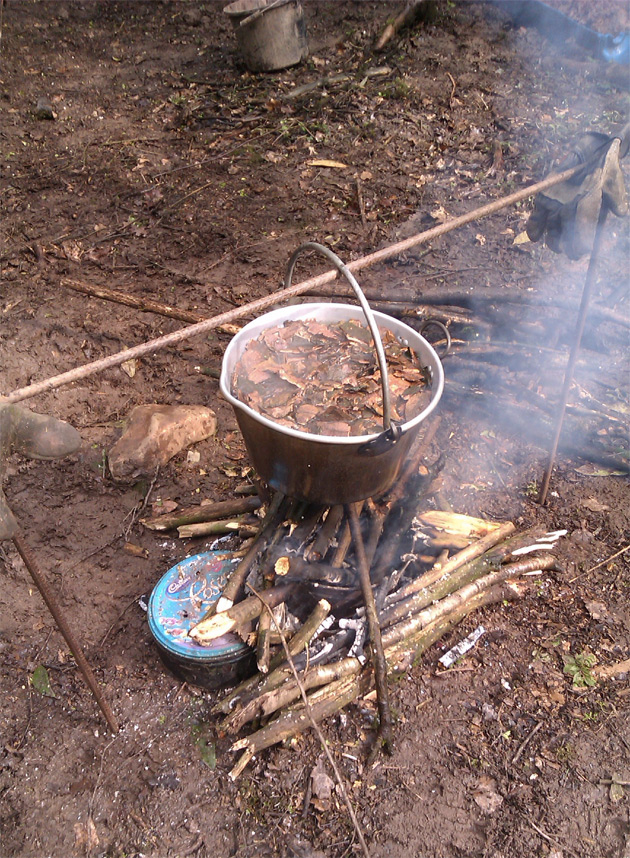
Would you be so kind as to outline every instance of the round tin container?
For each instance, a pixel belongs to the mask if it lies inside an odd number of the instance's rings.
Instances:
[[[230,573],[237,561],[224,552],[212,551],[187,558],[170,569],[152,590],[148,605],[148,623],[162,660],[173,673],[185,681],[209,688],[216,688],[236,682],[253,674],[255,663],[253,651],[237,634],[227,634],[203,647],[188,636],[188,632],[219,597]]]

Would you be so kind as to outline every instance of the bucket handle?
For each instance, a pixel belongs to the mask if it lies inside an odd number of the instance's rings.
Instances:
[[[298,257],[304,250],[313,250],[321,253],[329,259],[333,264],[345,277],[352,287],[364,313],[373,338],[380,370],[383,401],[383,421],[384,433],[376,440],[382,442],[387,440],[391,443],[396,442],[402,433],[400,426],[392,422],[391,415],[390,396],[386,360],[381,338],[378,328],[371,309],[358,283],[352,273],[337,255],[331,250],[325,246],[316,242],[306,242],[296,249],[288,262],[284,285],[287,290],[291,285],[293,271]]]
[[[287,2],[287,0],[274,0],[267,5],[260,7],[239,22],[239,26],[242,27],[253,23],[261,17],[267,12]]]

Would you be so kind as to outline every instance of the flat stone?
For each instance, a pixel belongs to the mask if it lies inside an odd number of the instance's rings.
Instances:
[[[154,473],[157,467],[165,465],[176,454],[190,445],[212,436],[216,430],[216,417],[212,410],[203,406],[177,406],[150,404],[135,407],[129,415],[127,426],[123,434],[109,452],[108,458],[111,475],[115,480],[123,481]]]

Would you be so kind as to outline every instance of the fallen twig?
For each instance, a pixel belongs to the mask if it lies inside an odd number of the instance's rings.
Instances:
[[[193,323],[204,321],[208,317],[198,313],[177,308],[145,298],[139,298],[124,292],[64,278],[60,282],[61,286],[87,295],[148,312],[186,322]],[[241,329],[237,326],[228,324],[219,327],[222,332],[234,335]]]

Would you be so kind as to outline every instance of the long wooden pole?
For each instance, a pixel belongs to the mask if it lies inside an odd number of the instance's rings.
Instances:
[[[104,697],[90,666],[82,650],[56,600],[51,588],[41,572],[38,563],[19,530],[13,536],[14,544],[56,623],[70,650],[110,729],[114,734],[118,733],[119,728],[117,720],[110,706]]]
[[[127,361],[141,357],[166,347],[177,344],[190,337],[210,331],[248,315],[252,315],[282,301],[322,286],[337,279],[338,271],[334,269],[219,315],[194,324],[55,376],[13,391],[6,395],[5,400],[12,403],[21,401],[119,365]],[[570,178],[585,167],[583,163],[568,170],[552,175],[541,181],[437,226],[348,263],[346,267],[354,272],[391,258],[413,247],[431,240],[462,226],[499,211],[558,184]]]

